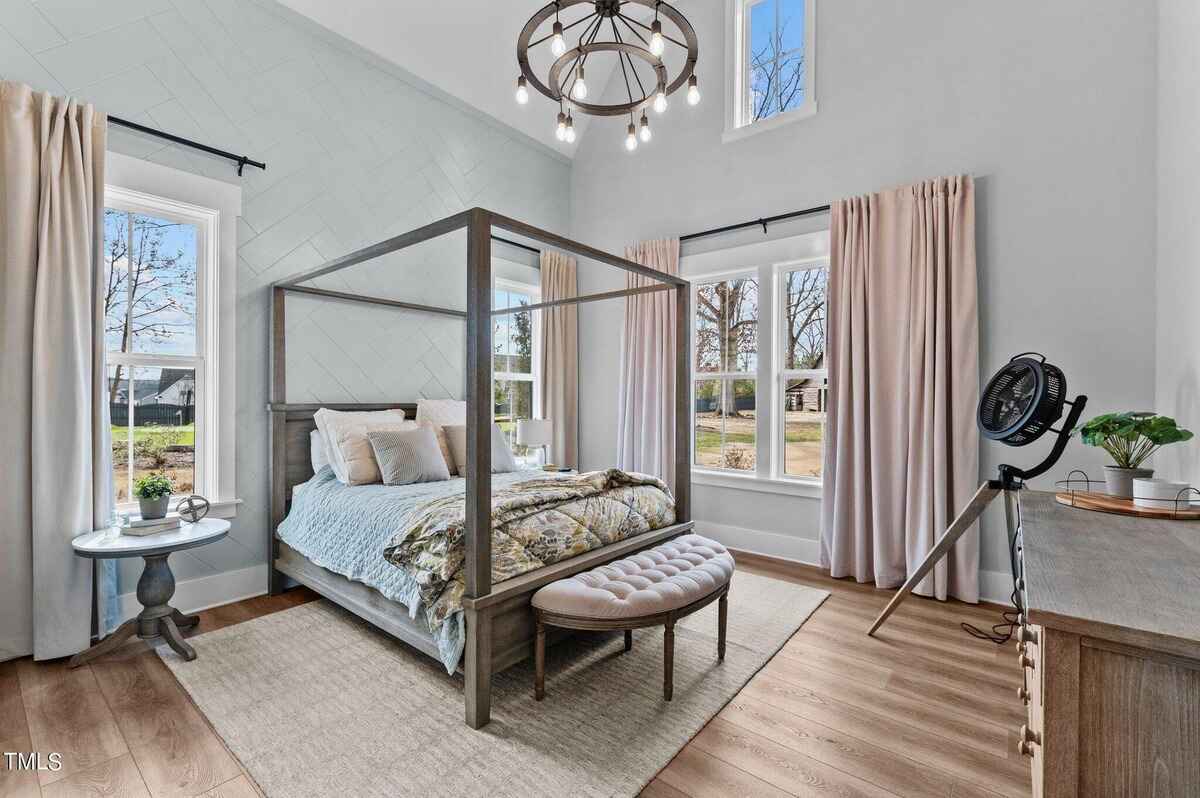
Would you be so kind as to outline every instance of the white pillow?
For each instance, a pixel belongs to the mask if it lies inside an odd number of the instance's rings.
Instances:
[[[449,480],[450,476],[443,456],[439,448],[434,430],[431,426],[425,425],[409,431],[369,431],[368,437],[381,473],[382,480],[385,485],[404,485]]]
[[[492,473],[516,472],[519,468],[505,438],[502,430],[498,424],[492,423]],[[465,476],[467,459],[466,452],[466,425],[449,425],[444,428],[455,461],[462,464],[461,475]]]
[[[416,422],[406,421],[403,410],[369,411],[336,411],[321,407],[314,416],[317,426],[323,436],[331,465],[339,481],[349,485],[373,484],[380,481],[380,473],[367,437],[370,430],[405,430],[417,428]]]
[[[310,434],[310,456],[312,467],[314,474],[318,473],[323,467],[330,464],[330,460],[328,454],[324,438],[319,430],[314,429]]]
[[[466,425],[466,401],[447,399],[423,399],[418,401],[416,419],[419,424],[427,424],[433,428],[450,474],[455,475],[460,472],[443,427],[449,425]],[[465,472],[465,460],[462,468]]]

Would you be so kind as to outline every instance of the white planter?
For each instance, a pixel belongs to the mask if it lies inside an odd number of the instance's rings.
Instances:
[[[1176,482],[1160,479],[1140,479],[1133,479],[1132,486],[1133,497],[1135,506],[1151,509],[1162,509],[1171,510],[1176,509],[1176,501],[1184,491],[1190,487],[1188,483]],[[1189,502],[1190,497],[1185,494],[1181,497],[1184,503]]]
[[[1132,498],[1132,483],[1135,478],[1149,478],[1153,476],[1153,469],[1140,468],[1134,469],[1108,465],[1104,467],[1107,492],[1110,496],[1121,498]]]

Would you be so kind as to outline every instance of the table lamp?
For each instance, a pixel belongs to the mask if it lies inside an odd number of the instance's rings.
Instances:
[[[552,425],[550,420],[542,419],[518,419],[517,425],[516,441],[518,445],[534,448],[541,448],[543,455],[543,468],[550,466],[547,462],[547,448],[552,442]]]

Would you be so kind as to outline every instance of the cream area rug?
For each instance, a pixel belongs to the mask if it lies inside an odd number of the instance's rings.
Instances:
[[[674,700],[665,703],[662,694],[662,628],[635,630],[633,651],[625,655],[621,633],[573,637],[547,651],[546,699],[534,702],[532,662],[519,665],[493,678],[492,723],[477,732],[463,724],[463,678],[448,676],[439,665],[329,602],[318,601],[190,638],[199,658],[187,663],[163,646],[157,652],[266,794],[272,798],[339,796],[394,798],[401,796],[635,796],[786,642],[829,593],[824,591],[745,573],[736,573],[730,594],[726,660],[716,661],[716,602],[676,624]]]

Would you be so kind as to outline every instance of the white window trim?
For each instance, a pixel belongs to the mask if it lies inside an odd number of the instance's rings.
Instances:
[[[196,430],[197,448],[195,491],[210,499],[212,517],[232,518],[240,501],[236,496],[235,394],[236,352],[236,221],[241,212],[241,187],[111,152],[106,161],[106,207],[125,207],[198,224],[197,285],[204,287],[197,292],[197,356],[123,354],[120,361],[132,365],[177,362],[181,365],[197,364],[197,409]],[[119,506],[117,511],[128,511],[136,505],[135,501]]]
[[[533,400],[531,412],[534,419],[542,418],[541,397],[539,388],[541,381],[541,314],[535,311],[531,312],[532,320],[531,372],[527,374],[522,372],[493,372],[493,386],[496,381],[527,381],[532,383],[533,388],[532,392]],[[529,295],[531,305],[541,301],[541,287],[537,285],[507,278],[495,277],[493,281],[493,290],[503,290]]]
[[[697,292],[700,284],[742,277],[757,277],[759,284],[759,308],[757,370],[753,373],[699,373],[692,363],[688,422],[695,442],[695,384],[697,380],[727,376],[755,379],[757,388],[756,425],[756,467],[753,473],[697,466],[693,455],[692,476],[695,483],[731,488],[809,497],[821,497],[823,484],[820,478],[792,476],[783,473],[784,418],[774,410],[780,405],[785,377],[782,368],[782,274],[806,266],[816,268],[829,263],[829,230],[822,231],[685,256],[681,259],[681,274],[692,283],[690,330],[692,354],[696,353],[696,334]],[[768,456],[762,457],[766,440]]]
[[[725,127],[721,138],[724,143],[739,141],[755,134],[772,130],[814,116],[817,112],[816,87],[817,56],[816,49],[817,0],[805,0],[805,101],[798,107],[755,122],[747,121],[748,70],[744,55],[747,49],[749,31],[745,21],[748,8],[761,0],[726,0],[726,92]]]

